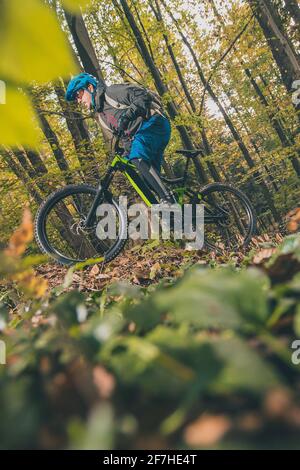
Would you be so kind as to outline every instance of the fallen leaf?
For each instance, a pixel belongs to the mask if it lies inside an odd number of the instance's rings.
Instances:
[[[95,264],[90,271],[89,275],[93,277],[96,276],[98,273],[99,275],[100,270],[98,265],[96,264]]]
[[[269,416],[274,417],[279,417],[286,413],[290,407],[292,400],[291,393],[287,389],[283,388],[279,388],[269,391],[267,394],[264,401],[264,407],[265,411]]]
[[[292,233],[297,231],[298,227],[298,223],[294,220],[290,220],[292,221],[288,222],[287,226],[287,230]]]
[[[157,262],[151,267],[149,277],[152,280],[154,280],[156,276],[161,269],[161,267],[159,263]]]
[[[102,279],[102,280],[106,279],[110,279],[110,275],[103,273],[101,275],[100,273],[97,277],[97,279]]]
[[[96,366],[93,370],[93,380],[98,390],[99,394],[102,398],[109,398],[111,395],[115,387],[115,379],[113,375],[107,371],[104,367],[100,366]]]
[[[238,418],[237,423],[238,428],[239,428],[244,431],[249,432],[255,431],[262,427],[263,422],[261,417],[258,413],[250,412],[242,415]]]
[[[253,263],[256,264],[260,264],[264,261],[270,258],[276,250],[276,248],[265,248],[256,253],[253,259]]]
[[[292,233],[295,232],[299,229],[300,223],[300,208],[298,207],[295,209],[294,209],[287,214],[286,218],[288,221],[287,226],[287,230]]]
[[[23,213],[23,216],[21,224],[17,230],[13,233],[9,241],[9,244],[7,248],[4,253],[9,256],[17,257],[24,253],[27,247],[28,243],[32,241],[33,237],[33,227],[32,218],[30,210],[26,208]]]
[[[223,415],[204,415],[199,418],[195,421],[186,427],[184,434],[184,438],[186,442],[189,446],[209,446],[214,444],[218,442],[231,427],[231,422],[227,416]]]

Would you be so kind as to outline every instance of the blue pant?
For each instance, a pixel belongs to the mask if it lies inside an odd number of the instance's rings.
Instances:
[[[139,129],[134,136],[129,153],[127,157],[130,160],[136,158],[141,158],[152,164],[159,173],[163,158],[163,153],[170,139],[171,133],[171,128],[169,120],[166,117],[156,114],[146,121],[144,121]]]

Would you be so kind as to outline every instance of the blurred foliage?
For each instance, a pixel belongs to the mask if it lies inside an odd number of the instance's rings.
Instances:
[[[181,278],[146,288],[118,282],[96,292],[63,291],[59,288],[48,290],[38,301],[20,294],[16,302],[10,282],[2,281],[1,336],[7,347],[7,364],[0,367],[0,440],[2,448],[67,448],[86,449],[143,448],[298,448],[300,435],[299,366],[292,362],[292,343],[299,333],[300,265],[300,235],[295,234],[288,237],[259,268],[252,266],[236,268],[224,265],[217,268],[194,265]],[[19,255],[30,238],[29,220],[25,218],[22,227],[13,235],[5,256]]]
[[[33,146],[38,143],[38,134],[34,120],[34,113],[28,98],[18,90],[18,86],[28,87],[32,82],[43,83],[54,79],[61,75],[65,76],[77,70],[70,50],[54,14],[47,5],[39,0],[28,0],[25,8],[20,8],[20,0],[12,0],[1,3],[1,23],[0,38],[1,44],[0,75],[7,84],[6,104],[0,107],[2,124],[0,132],[0,143],[6,145],[28,145]],[[69,4],[75,3],[69,0]]]
[[[28,244],[33,240],[33,226],[31,214],[28,208],[24,211],[22,222],[20,226],[13,234],[10,239],[8,247],[0,255],[0,276],[6,276],[6,281],[4,281],[4,286],[8,279],[12,283],[16,282],[23,292],[25,294],[30,298],[39,298],[43,296],[47,290],[48,284],[46,280],[35,275],[33,268],[32,270],[32,265],[41,263],[46,258],[43,256],[32,256],[22,260],[20,257],[25,251]]]

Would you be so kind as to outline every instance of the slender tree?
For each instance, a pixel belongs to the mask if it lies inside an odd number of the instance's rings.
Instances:
[[[153,61],[145,42],[126,0],[120,0],[120,2],[129,25],[132,30],[134,37],[142,58],[150,73],[154,81],[158,93],[163,97],[168,91],[166,84],[165,84],[157,67]],[[185,126],[181,125],[176,125],[177,128],[180,134],[184,147],[189,149],[193,149],[194,145]],[[207,182],[207,177],[203,167],[198,158],[193,160],[199,177],[202,182]],[[173,100],[169,100],[166,105],[170,118],[174,120],[178,114],[177,108]],[[115,0],[113,0],[113,1],[115,5]]]
[[[150,0],[149,5],[152,10],[153,11],[157,21],[160,25],[163,31],[163,37],[170,57],[178,78],[183,90],[185,96],[190,106],[192,113],[196,114],[197,110],[196,105],[190,92],[189,87],[185,79],[184,75],[177,59],[172,45],[169,40],[164,23],[163,19],[162,14],[158,0],[155,0],[155,7]],[[206,155],[208,156],[212,154],[212,148],[208,140],[204,126],[202,124],[200,131],[203,147]],[[220,181],[220,176],[214,164],[209,160],[206,161],[207,165],[210,172],[212,176],[215,181]]]
[[[289,94],[291,92],[293,82],[300,79],[300,60],[291,42],[288,37],[286,37],[282,22],[275,5],[271,0],[248,0],[255,13],[257,19],[260,25],[268,43],[274,58],[280,71],[282,80]]]
[[[104,81],[104,77],[100,67],[98,59],[86,28],[84,20],[81,14],[74,15],[69,12],[65,10],[65,15],[68,26],[71,33],[77,50],[83,66],[84,70],[88,73],[90,73],[95,76]]]
[[[300,7],[298,2],[296,1],[298,0],[284,0],[284,3],[287,10],[293,19],[297,27],[298,32],[299,32],[300,24]]]
[[[255,167],[255,163],[251,155],[240,134],[226,110],[210,84],[206,79],[196,53],[189,40],[180,27],[177,20],[166,4],[165,0],[161,0],[163,5],[173,21],[182,40],[189,50],[197,70],[200,80],[212,99],[214,101],[222,115],[231,133],[233,138],[237,144],[249,168],[254,170],[253,174],[259,183],[264,196],[268,202],[270,208],[275,219],[278,220],[279,216],[274,204],[272,196],[267,186],[261,178],[259,172]]]
[[[241,57],[239,60],[240,64],[254,91],[260,102],[265,109],[266,113],[271,125],[279,138],[282,145],[286,148],[294,147],[295,143],[293,136],[289,135],[289,132],[285,130],[282,124],[276,115],[275,111],[273,110],[273,106],[270,106],[268,101],[257,81],[254,77],[249,68],[245,65],[244,61]],[[215,16],[218,20],[223,28],[222,33],[227,37],[226,32],[225,23],[223,18],[221,14],[217,8],[214,0],[208,0],[213,10]],[[294,155],[295,151],[293,148],[289,154],[289,158],[297,175],[300,176],[300,163],[297,157]],[[236,51],[236,47],[234,45],[232,49]],[[300,153],[300,150],[297,152]]]
[[[22,165],[17,162],[14,158],[12,153],[2,148],[0,150],[0,154],[6,163],[9,169],[14,173],[18,180],[22,182],[28,193],[38,205],[42,203],[43,198],[38,191],[22,167]]]

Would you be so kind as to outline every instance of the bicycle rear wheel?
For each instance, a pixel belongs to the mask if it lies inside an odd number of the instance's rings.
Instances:
[[[35,223],[35,238],[41,250],[53,258],[59,263],[65,265],[70,265],[93,258],[104,257],[105,263],[116,257],[125,246],[127,229],[126,216],[123,209],[117,203],[113,198],[111,201],[102,201],[102,204],[106,203],[110,203],[112,209],[115,213],[116,227],[116,236],[111,239],[102,239],[96,233],[98,221],[96,215],[92,227],[85,229],[83,224],[96,195],[98,189],[85,185],[69,185],[51,194],[40,207],[36,216]]]
[[[254,209],[250,201],[246,195],[239,190],[227,184],[213,183],[205,187],[194,197],[193,202],[204,205],[204,242],[207,247],[220,253],[227,251],[235,251],[248,245],[256,230],[256,217]]]

